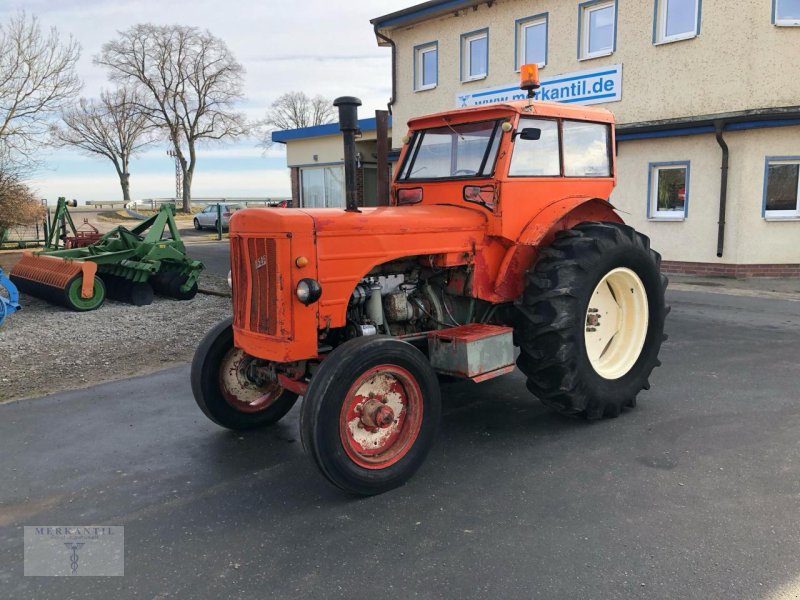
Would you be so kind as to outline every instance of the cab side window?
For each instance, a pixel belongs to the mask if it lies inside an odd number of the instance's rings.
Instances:
[[[603,124],[564,120],[563,125],[563,138],[564,176],[569,177],[609,177],[611,173],[610,140],[609,125]]]
[[[534,140],[517,137],[514,143],[513,153],[509,169],[509,177],[560,177],[559,134],[557,121],[541,119],[521,118],[518,127],[517,132],[530,128],[541,130],[540,139]]]

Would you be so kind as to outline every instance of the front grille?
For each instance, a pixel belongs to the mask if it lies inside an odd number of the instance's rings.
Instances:
[[[269,335],[275,335],[277,330],[277,303],[278,299],[276,257],[276,240],[271,238],[242,238],[236,237],[231,239],[231,253],[234,320],[234,326]]]

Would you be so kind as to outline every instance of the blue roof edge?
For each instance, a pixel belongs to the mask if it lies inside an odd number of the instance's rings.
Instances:
[[[273,142],[284,143],[288,141],[317,137],[333,135],[337,135],[340,133],[339,124],[335,122],[327,124],[302,128],[287,130],[272,131],[271,138]],[[376,118],[372,117],[358,120],[359,129],[363,131],[372,131],[376,129]],[[389,120],[389,127],[391,127],[392,120],[390,115]]]
[[[410,21],[431,16],[438,16],[438,13],[449,10],[456,10],[465,5],[469,5],[469,0],[440,0],[436,2],[426,2],[418,5],[412,6],[406,9],[378,17],[369,21],[375,26],[380,28],[395,27],[406,23]]]

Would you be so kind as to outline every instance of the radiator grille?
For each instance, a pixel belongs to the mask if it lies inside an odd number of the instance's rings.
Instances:
[[[278,299],[276,257],[276,240],[271,238],[236,238],[231,239],[231,253],[234,319],[234,326],[269,335],[275,335],[277,330],[277,303]]]

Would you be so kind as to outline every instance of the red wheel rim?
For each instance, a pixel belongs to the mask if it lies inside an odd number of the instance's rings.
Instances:
[[[246,375],[247,369],[254,359],[246,354],[241,349],[233,348],[226,353],[219,370],[219,382],[220,390],[226,402],[235,410],[246,413],[255,413],[265,410],[275,402],[282,394],[284,390],[279,384],[270,382],[263,385],[259,385],[250,380]]]
[[[371,469],[384,469],[401,460],[412,447],[421,429],[423,406],[421,389],[415,379],[407,370],[395,365],[379,365],[368,370],[355,381],[346,394],[340,413],[340,436],[343,447],[349,458],[360,467]]]

